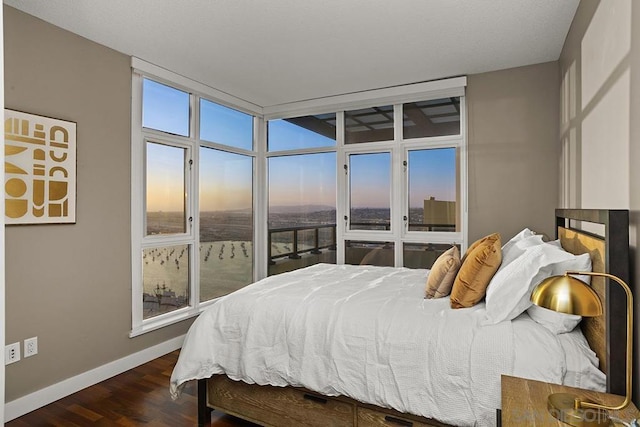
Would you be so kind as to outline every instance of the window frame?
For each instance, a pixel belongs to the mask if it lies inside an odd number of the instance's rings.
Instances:
[[[460,173],[456,178],[460,181],[463,169],[462,164],[462,142],[458,136],[452,138],[446,137],[437,137],[442,140],[435,141],[425,141],[408,144],[403,147],[403,160],[409,162],[409,151],[417,151],[422,150],[454,148],[458,150],[460,161]],[[404,227],[404,235],[406,242],[421,243],[420,241],[415,241],[427,233],[438,241],[430,241],[430,243],[462,243],[462,231],[451,232],[421,231],[409,231],[408,227]],[[407,167],[404,171],[404,177],[403,208],[403,215],[409,216],[409,166],[407,163]],[[465,194],[462,190],[462,183],[455,183],[460,189],[459,196],[462,202]],[[466,230],[466,224],[460,223],[461,230]],[[466,207],[463,203],[459,208],[462,209]],[[463,217],[461,209],[460,214],[461,222]],[[453,236],[454,240],[450,240]]]
[[[355,149],[351,143],[344,148],[343,166],[340,170],[345,170],[344,176],[345,180],[343,193],[345,194],[344,201],[344,214],[337,218],[341,218],[345,228],[345,240],[369,241],[372,235],[376,235],[383,239],[388,239],[395,231],[395,225],[393,220],[394,200],[395,193],[398,191],[394,185],[394,148],[392,144],[388,142],[372,142],[368,143],[359,143]],[[354,155],[377,154],[384,154],[389,153],[389,170],[390,174],[389,178],[390,230],[360,229],[351,230],[351,171],[350,156]],[[346,221],[343,217],[347,217]],[[360,145],[367,145],[363,147]]]

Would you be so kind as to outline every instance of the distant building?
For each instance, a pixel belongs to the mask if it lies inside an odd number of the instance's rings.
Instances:
[[[430,231],[451,231],[456,229],[456,201],[445,201],[435,200],[435,197],[431,197],[427,200],[424,200],[423,223],[430,226]]]

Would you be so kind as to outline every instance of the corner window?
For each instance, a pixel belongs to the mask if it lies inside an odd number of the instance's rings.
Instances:
[[[131,224],[132,230],[132,337],[195,316],[217,299],[262,278],[319,263],[356,264],[429,269],[436,258],[453,244],[464,248],[466,232],[466,158],[464,86],[467,80],[460,78],[433,86],[430,82],[325,98],[320,100],[264,108],[201,85],[136,59],[133,63]]]

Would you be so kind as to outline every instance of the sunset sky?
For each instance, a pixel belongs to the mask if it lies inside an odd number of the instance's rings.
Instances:
[[[336,207],[336,179],[342,179],[344,175],[336,173],[336,152],[268,157],[268,185],[270,206],[328,205]],[[253,157],[202,147],[200,151],[200,211],[247,209],[252,206],[252,181]],[[422,207],[424,200],[434,196],[437,200],[455,200],[456,176],[456,150],[452,148],[411,150],[408,155],[409,173],[409,201],[411,207]],[[182,211],[184,204],[184,149],[153,143],[147,143],[147,211]],[[390,208],[391,152],[370,154],[353,154],[349,157],[351,208]],[[145,79],[144,86],[143,126],[185,136],[189,135],[189,94]],[[201,99],[201,139],[251,150],[253,137],[252,116]],[[330,150],[336,150],[334,140],[283,120],[273,120],[268,123],[269,149],[292,149],[306,147],[326,147]]]

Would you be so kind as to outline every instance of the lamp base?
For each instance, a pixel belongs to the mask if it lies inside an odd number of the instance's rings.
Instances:
[[[570,425],[578,427],[587,427],[608,426],[612,425],[611,421],[606,410],[601,409],[576,407],[576,400],[580,400],[577,396],[566,393],[556,393],[549,395],[547,407],[550,414],[555,418]]]

